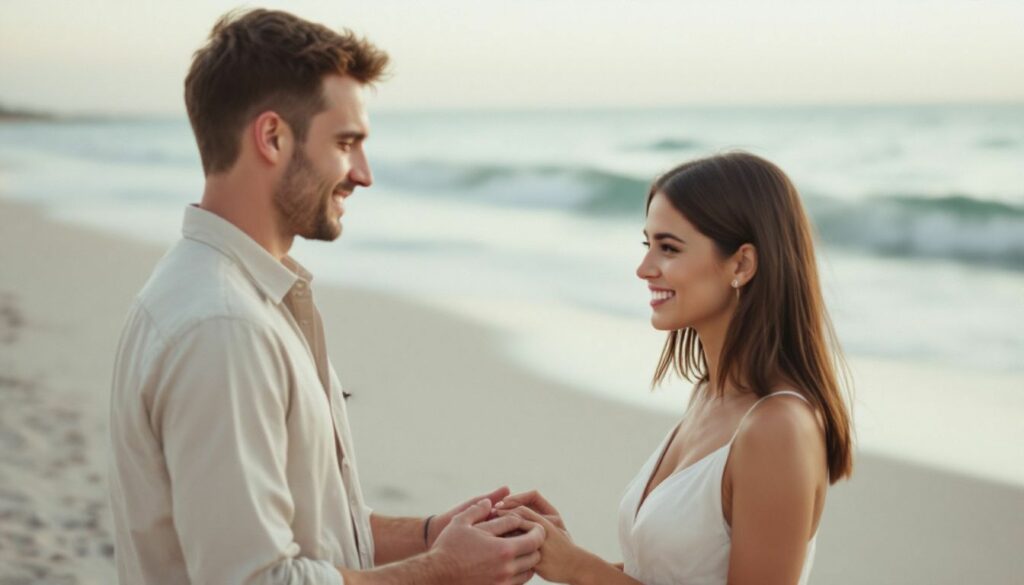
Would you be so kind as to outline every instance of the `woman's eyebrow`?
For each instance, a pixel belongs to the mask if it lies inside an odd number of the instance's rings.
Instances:
[[[654,235],[653,239],[657,241],[668,239],[674,240],[685,245],[686,241],[679,237],[667,232],[659,232]]]

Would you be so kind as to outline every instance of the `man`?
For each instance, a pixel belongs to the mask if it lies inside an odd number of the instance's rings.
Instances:
[[[383,75],[388,55],[350,33],[340,34],[283,12],[255,10],[223,17],[214,27],[207,45],[196,53],[185,83],[186,104],[207,179],[200,205],[186,208],[182,238],[159,263],[131,309],[118,347],[111,401],[112,470],[111,483],[118,574],[123,585],[167,583],[232,584],[523,583],[531,577],[544,537],[543,527],[513,517],[493,518],[492,505],[509,494],[505,488],[430,519],[390,518],[372,513],[363,501],[341,387],[327,357],[322,321],[310,294],[311,275],[287,255],[295,236],[332,241],[340,235],[345,201],[357,187],[369,187],[373,178],[362,146],[369,132],[363,89]]]

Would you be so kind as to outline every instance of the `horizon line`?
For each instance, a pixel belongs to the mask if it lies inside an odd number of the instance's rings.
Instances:
[[[657,111],[732,109],[754,109],[777,110],[805,108],[812,109],[842,109],[964,107],[1024,107],[1024,98],[1007,99],[928,101],[914,100],[827,102],[735,102],[717,103],[701,102],[666,104],[630,104],[626,105],[594,104],[579,106],[564,104],[539,105],[535,104],[514,105],[502,104],[478,105],[428,105],[422,106],[396,105],[382,105],[369,108],[372,113],[393,114],[472,113],[526,113],[559,112]],[[0,100],[0,120],[7,113],[27,118],[58,121],[70,119],[130,119],[175,118],[188,119],[184,111],[154,110],[111,110],[50,108],[46,109],[29,107]]]

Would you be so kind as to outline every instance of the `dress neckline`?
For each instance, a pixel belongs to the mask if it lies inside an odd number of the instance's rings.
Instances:
[[[723,450],[731,446],[747,416],[764,400],[778,394],[790,394],[808,402],[800,393],[790,390],[780,390],[762,396],[744,413],[731,436],[729,441],[697,460],[682,468],[674,471],[668,475],[651,489],[651,482],[663,462],[668,450],[688,416],[690,412],[686,413],[672,431],[660,449],[660,454],[655,464],[648,474],[638,503],[633,515],[633,524],[635,525],[640,513],[647,502],[661,487],[671,479],[697,466]]]
[[[727,443],[715,449],[699,459],[680,469],[675,470],[666,477],[649,491],[650,483],[661,464],[671,442],[675,435],[674,431],[672,437],[666,442],[656,465],[651,469],[644,487],[644,491],[647,495],[641,494],[641,498],[634,512],[633,522],[636,523],[644,506],[665,484],[679,476],[695,468],[730,446],[732,442],[731,440]]]

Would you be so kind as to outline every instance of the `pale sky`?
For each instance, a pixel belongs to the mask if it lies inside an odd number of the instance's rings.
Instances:
[[[380,87],[372,103],[379,109],[681,106],[685,105],[1024,102],[1024,0],[817,0],[813,1],[665,0],[428,0],[304,1],[249,4],[211,0],[152,1],[142,0],[0,0],[0,104],[70,112],[184,113],[181,86],[193,51],[201,45],[218,15],[239,5],[282,8],[333,27],[350,27],[392,54],[394,77]]]

